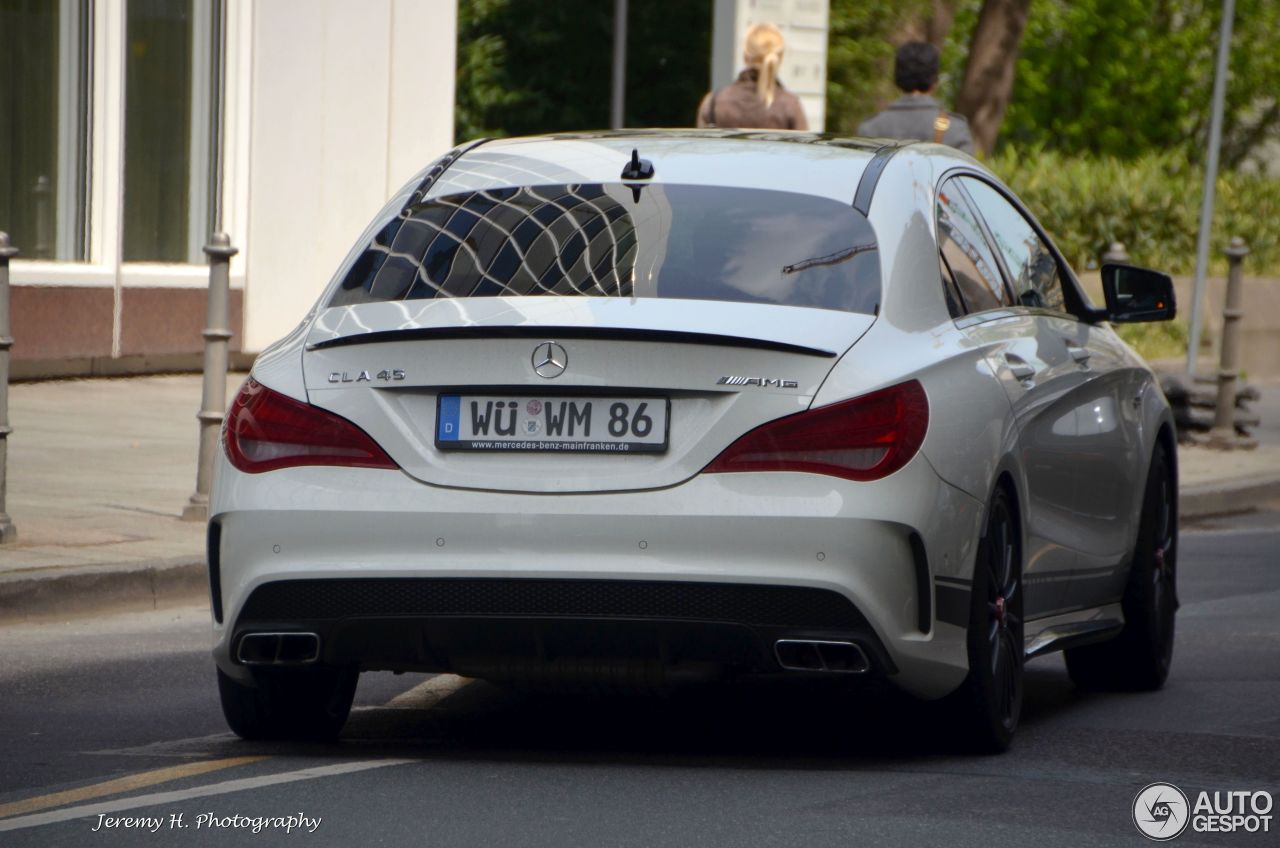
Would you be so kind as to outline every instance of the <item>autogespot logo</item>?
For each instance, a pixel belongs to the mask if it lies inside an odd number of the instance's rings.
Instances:
[[[1181,790],[1169,783],[1153,783],[1143,788],[1134,798],[1132,816],[1134,824],[1143,835],[1155,841],[1166,841],[1176,838],[1186,829],[1189,821],[1189,810],[1187,798]]]
[[[1193,805],[1184,793],[1174,785],[1162,782],[1148,785],[1139,792],[1133,801],[1132,816],[1134,824],[1143,835],[1155,841],[1168,841],[1182,834],[1189,826],[1194,833],[1269,833],[1274,802],[1272,795],[1266,790],[1235,790],[1199,791]]]

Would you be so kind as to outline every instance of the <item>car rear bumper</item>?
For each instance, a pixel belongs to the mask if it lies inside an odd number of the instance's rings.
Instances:
[[[779,639],[843,640],[857,645],[869,659],[870,670],[921,696],[937,697],[956,687],[966,670],[963,626],[933,599],[938,577],[953,588],[970,577],[981,504],[941,481],[920,456],[896,474],[870,484],[792,473],[700,475],[667,490],[584,495],[528,495],[448,489],[423,485],[396,471],[304,467],[247,476],[221,460],[213,500],[211,568],[216,611],[214,658],[225,672],[246,681],[247,667],[238,662],[239,640],[248,632],[317,632],[321,662],[376,668],[440,670],[490,677],[555,676],[568,668],[606,675],[625,665],[628,675],[780,671],[773,645]]]

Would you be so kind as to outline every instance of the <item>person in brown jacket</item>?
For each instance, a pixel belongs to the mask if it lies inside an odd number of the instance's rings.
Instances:
[[[746,69],[741,72],[734,83],[707,94],[702,100],[697,112],[697,127],[808,130],[808,124],[799,99],[783,87],[777,76],[785,45],[781,32],[773,24],[762,23],[752,26],[747,33],[744,50]]]

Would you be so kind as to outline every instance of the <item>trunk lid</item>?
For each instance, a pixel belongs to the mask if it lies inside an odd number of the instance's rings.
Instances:
[[[328,308],[310,328],[302,363],[309,401],[349,419],[369,433],[410,476],[432,485],[536,493],[623,491],[671,486],[697,473],[739,436],[762,423],[806,409],[835,362],[870,326],[875,317],[854,312],[768,304],[666,299],[539,296],[464,298],[379,302]],[[653,404],[669,401],[667,444],[661,452],[460,451],[441,449],[436,440],[441,395],[487,403],[506,398],[525,406],[530,400],[586,403],[594,398],[641,399]],[[563,372],[549,379],[535,372],[535,350],[550,341],[563,350]]]

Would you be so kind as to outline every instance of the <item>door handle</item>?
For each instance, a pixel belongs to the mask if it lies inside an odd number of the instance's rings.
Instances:
[[[1078,364],[1086,367],[1091,356],[1091,352],[1088,348],[1069,345],[1067,347],[1072,359]]]
[[[1005,353],[1005,359],[1014,377],[1020,381],[1024,382],[1032,380],[1036,373],[1035,367],[1031,365],[1021,358],[1014,354]]]

